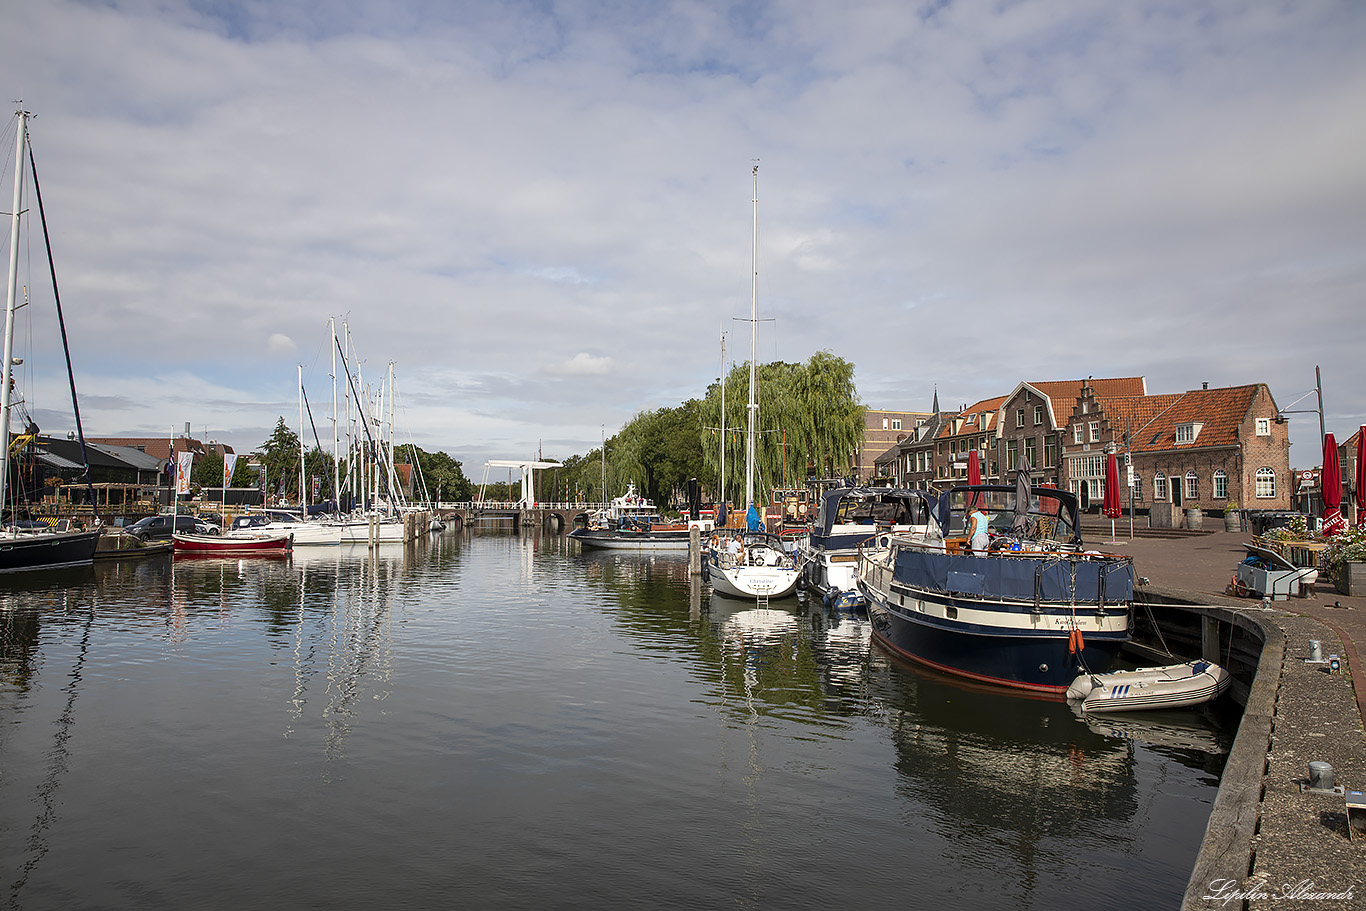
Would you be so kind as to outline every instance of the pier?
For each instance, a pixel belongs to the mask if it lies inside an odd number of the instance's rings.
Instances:
[[[1141,538],[1097,546],[1134,555],[1137,573],[1152,580],[1140,589],[1135,609],[1136,646],[1144,663],[1162,661],[1162,644],[1183,657],[1202,657],[1225,665],[1235,678],[1229,694],[1243,706],[1242,717],[1183,902],[1182,909],[1229,908],[1341,908],[1366,906],[1366,817],[1358,811],[1349,819],[1346,792],[1366,790],[1366,723],[1362,697],[1366,689],[1359,647],[1366,642],[1366,598],[1342,596],[1323,578],[1311,595],[1273,602],[1224,596],[1223,589],[1243,555],[1247,534],[1218,531],[1198,538],[1175,539]],[[1334,780],[1332,789],[1310,788],[1310,762],[1330,764]],[[1323,660],[1310,661],[1314,641]],[[1338,656],[1336,671],[1327,659]]]

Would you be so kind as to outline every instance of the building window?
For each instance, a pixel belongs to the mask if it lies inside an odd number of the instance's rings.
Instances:
[[[1185,476],[1185,499],[1189,501],[1198,500],[1199,496],[1198,491],[1198,476],[1194,470],[1189,470]]]
[[[1089,412],[1089,400],[1083,400],[1081,403],[1081,411],[1084,415]]]
[[[1189,443],[1194,443],[1203,425],[1197,421],[1191,423],[1181,424],[1176,427],[1176,444]]]
[[[1025,439],[1024,449],[1025,457],[1031,467],[1038,466],[1036,448],[1036,439],[1032,437]]]
[[[1218,469],[1214,472],[1213,479],[1213,499],[1228,499],[1228,494],[1227,475],[1223,469]]]
[[[1141,477],[1135,473],[1132,478],[1131,491],[1132,500],[1139,501],[1143,500],[1143,491]]]
[[[1045,438],[1044,449],[1044,468],[1052,468],[1056,466],[1057,454],[1057,442],[1054,436],[1050,435]]]
[[[1275,484],[1275,471],[1268,467],[1262,467],[1255,474],[1255,497],[1260,498],[1272,498],[1276,497]]]
[[[882,418],[882,428],[884,431],[888,429],[889,422],[887,418]]]
[[[1082,424],[1078,423],[1073,426],[1073,440],[1074,444],[1079,444],[1083,443],[1083,429]]]
[[[1018,455],[1018,441],[1013,439],[1007,442],[1007,448],[1006,471],[1013,471],[1017,467]]]
[[[1098,443],[1100,440],[1100,421],[1093,421],[1089,423],[1089,442],[1094,443]]]
[[[1044,408],[1040,405],[1036,405],[1034,409],[1034,426],[1041,426],[1043,423]]]
[[[1167,480],[1164,473],[1158,471],[1154,476],[1154,501],[1159,502],[1164,502],[1168,500],[1167,489]]]
[[[1257,418],[1255,424],[1255,436],[1271,436],[1271,431],[1270,427],[1271,421],[1267,418]]]
[[[1016,417],[1016,428],[1023,428],[1025,425],[1025,409],[1021,408],[1017,410]]]
[[[893,419],[891,422],[891,429],[897,431],[901,431],[901,423],[902,423],[900,419]]]

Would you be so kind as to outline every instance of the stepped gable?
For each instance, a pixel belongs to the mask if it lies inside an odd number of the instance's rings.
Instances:
[[[1029,382],[1023,384],[1040,394],[1048,403],[1052,418],[1052,427],[1057,428],[1066,424],[1070,418],[1071,411],[1084,386],[1089,385],[1097,398],[1116,398],[1120,397],[1141,398],[1147,395],[1145,377],[1095,378],[1057,381]],[[1057,412],[1060,406],[1063,410],[1061,415]]]

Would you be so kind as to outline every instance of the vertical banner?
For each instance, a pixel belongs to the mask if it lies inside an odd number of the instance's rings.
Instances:
[[[190,477],[193,466],[193,452],[185,451],[176,454],[177,468],[177,474],[176,491],[177,495],[186,495],[190,493]]]
[[[321,480],[320,476],[315,475],[311,477],[312,499],[316,502],[319,496]]]
[[[225,489],[231,486],[231,481],[234,471],[237,458],[237,454],[225,454],[223,465],[223,486]]]
[[[265,465],[258,466],[258,487],[264,499],[268,489],[267,484],[267,469]]]

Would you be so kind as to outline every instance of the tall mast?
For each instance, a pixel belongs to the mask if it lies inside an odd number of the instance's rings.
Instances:
[[[300,451],[300,479],[299,494],[300,516],[301,520],[306,518],[307,498],[305,483],[306,472],[305,467],[305,448],[304,437],[305,431],[303,401],[302,364],[298,368],[299,410],[299,421],[300,431],[299,435]]]
[[[725,332],[723,327],[721,334],[721,421],[720,434],[721,438],[720,455],[720,481],[718,498],[724,503],[726,499],[725,473],[726,435],[726,418],[725,395],[727,373],[726,366],[725,343]]]
[[[0,515],[3,515],[9,468],[11,388],[14,327],[18,283],[19,241],[21,221],[21,186],[23,167],[23,153],[27,138],[26,126],[28,114],[20,109],[17,113],[15,176],[12,205],[9,267],[3,350],[3,367],[0,371]]]
[[[331,371],[332,393],[333,456],[334,476],[333,494],[334,502],[333,513],[339,513],[341,508],[341,496],[339,482],[340,469],[339,464],[339,435],[337,405],[337,343],[334,317],[329,317],[330,332],[332,337],[331,353],[332,367]]]
[[[754,495],[754,476],[756,415],[758,408],[756,401],[757,318],[758,234],[757,163],[752,170],[754,187],[753,212],[752,285],[749,393],[747,421],[746,458],[746,509],[755,504]]]

